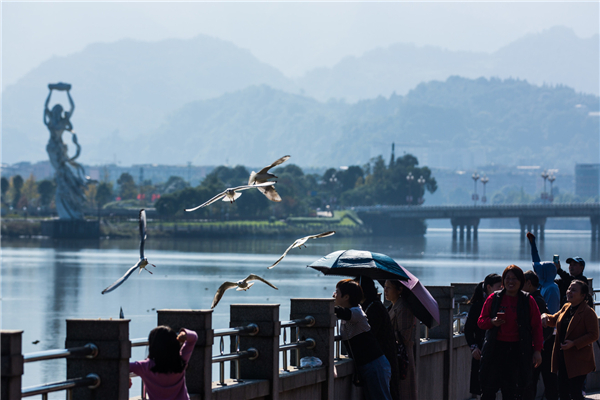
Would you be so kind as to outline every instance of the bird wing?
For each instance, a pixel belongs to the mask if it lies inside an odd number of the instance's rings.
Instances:
[[[138,263],[132,267],[120,278],[108,287],[102,291],[102,295],[103,294],[113,291],[129,278],[138,267],[139,263],[139,261]]]
[[[264,195],[271,201],[275,202],[279,202],[281,201],[281,197],[280,196],[273,186],[268,186],[270,187],[258,187],[258,190]]]
[[[233,188],[228,188],[227,190],[239,191],[254,188],[258,188],[263,187],[272,186],[276,184],[276,182],[263,182],[265,183],[261,183],[249,185],[244,185]]]
[[[234,201],[238,199],[242,194],[243,193],[235,192],[234,190],[234,194],[232,198],[231,197],[227,195],[223,196],[222,201],[227,202],[232,200]]]
[[[214,309],[221,299],[225,292],[227,290],[238,286],[237,283],[231,282],[224,282],[218,289],[213,299],[212,306],[211,304],[211,309]]]
[[[139,213],[139,221],[140,243],[140,258],[143,259],[144,257],[144,246],[147,235],[146,232],[146,213],[144,209],[141,209]]]
[[[273,268],[286,256],[289,251],[297,245],[298,240],[296,240],[293,244],[289,246],[278,260],[267,269],[271,269]]]
[[[334,235],[337,232],[333,231],[329,231],[315,235],[308,236],[307,239],[314,239],[326,237]]]
[[[203,207],[207,206],[219,200],[225,196],[227,192],[223,192],[215,196],[206,202],[196,207],[189,209],[185,209],[186,212],[191,212]]]
[[[280,158],[271,164],[265,167],[259,171],[257,175],[264,174],[268,172],[269,170],[270,169],[281,164],[286,161],[292,156],[288,155],[287,155]]]
[[[259,276],[254,274],[250,274],[245,280],[246,281],[258,280],[263,282],[275,289],[278,290],[278,288],[266,280]]]
[[[254,171],[252,171],[249,177],[248,184],[248,185],[252,185],[256,180],[257,173]]]

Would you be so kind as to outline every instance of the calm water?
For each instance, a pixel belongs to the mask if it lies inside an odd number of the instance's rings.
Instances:
[[[118,318],[120,306],[130,320],[130,338],[145,337],[156,324],[156,309],[208,309],[218,286],[223,282],[241,280],[250,273],[258,274],[279,287],[275,290],[259,282],[247,292],[228,291],[216,308],[213,317],[213,328],[228,327],[229,305],[233,303],[279,303],[281,319],[289,319],[289,299],[297,297],[330,297],[338,278],[325,276],[305,266],[324,255],[337,250],[354,248],[384,253],[394,258],[428,285],[447,285],[453,282],[477,282],[490,272],[500,273],[511,262],[530,270],[529,244],[520,242],[518,230],[480,230],[478,243],[452,243],[450,229],[430,229],[424,238],[349,238],[333,237],[309,241],[307,249],[295,249],[274,269],[266,270],[293,241],[288,239],[227,240],[183,239],[147,239],[146,250],[149,261],[157,265],[153,275],[146,273],[132,275],[129,280],[113,292],[102,296],[101,291],[119,277],[136,262],[139,255],[137,240],[105,240],[89,242],[54,242],[47,240],[3,240],[1,278],[1,328],[24,330],[23,349],[24,353],[64,347],[66,318]],[[540,244],[542,260],[551,260],[553,254],[560,254],[562,261],[571,256],[582,256],[586,261],[585,275],[600,282],[598,246],[591,243],[589,231],[547,231],[545,242]],[[64,360],[26,364],[23,387],[65,379],[65,364]],[[144,349],[134,349],[133,358],[144,358]],[[132,396],[140,392],[136,383],[131,392]],[[54,398],[65,398],[63,393]]]

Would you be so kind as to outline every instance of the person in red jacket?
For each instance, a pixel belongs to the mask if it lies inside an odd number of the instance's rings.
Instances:
[[[530,296],[521,291],[525,282],[523,271],[517,265],[509,265],[502,274],[503,289],[490,294],[485,302],[478,321],[478,326],[486,332],[480,363],[480,380],[482,388],[482,400],[492,400],[496,398],[496,393],[500,388],[503,400],[519,399],[523,391],[530,383],[532,371],[531,364],[537,367],[542,363],[541,352],[543,345],[543,338],[540,312],[534,299]]]

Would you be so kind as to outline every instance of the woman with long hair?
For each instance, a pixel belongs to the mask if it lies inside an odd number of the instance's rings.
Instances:
[[[391,400],[390,388],[391,366],[373,335],[365,314],[359,304],[363,298],[363,292],[359,284],[351,279],[338,281],[334,295],[335,314],[341,321],[341,332],[342,340],[351,357],[355,363],[355,367],[363,383],[363,392],[367,400]]]
[[[130,362],[129,371],[141,377],[149,400],[189,400],[185,379],[185,370],[194,348],[197,338],[196,332],[186,329],[182,329],[177,333],[168,326],[158,326],[151,331],[148,339],[149,343],[148,358],[142,361]]]
[[[475,397],[482,394],[479,379],[479,372],[481,353],[483,346],[486,331],[481,329],[477,326],[477,322],[486,299],[491,293],[501,289],[502,279],[500,275],[493,273],[486,276],[484,280],[477,285],[471,298],[467,303],[470,307],[464,329],[465,338],[472,352],[472,357],[470,381],[470,393]]]
[[[577,400],[584,399],[582,392],[585,379],[588,373],[595,371],[596,367],[593,348],[593,344],[599,337],[598,317],[592,308],[587,303],[590,297],[588,284],[580,280],[574,280],[568,288],[566,295],[567,301],[560,311],[554,314],[542,314],[542,324],[556,328],[557,335],[554,344],[552,356],[552,372],[558,374],[559,395],[561,400]]]
[[[531,364],[537,367],[541,364],[541,352],[543,345],[543,336],[539,309],[534,299],[529,295],[522,292],[525,281],[524,272],[517,265],[510,265],[503,271],[502,278],[503,289],[489,295],[485,302],[478,321],[479,328],[486,331],[480,362],[480,381],[482,389],[482,400],[492,400],[496,398],[496,392],[501,388],[503,400],[519,399],[523,391],[530,383],[532,372]]]
[[[400,381],[400,395],[402,399],[416,400],[418,398],[415,369],[416,364],[414,352],[416,323],[416,318],[405,302],[402,298],[402,294],[404,290],[408,290],[401,284],[399,280],[387,280],[385,283],[384,292],[386,300],[389,300],[392,304],[388,309],[391,322],[398,341],[403,340],[408,356],[408,362],[406,378]]]

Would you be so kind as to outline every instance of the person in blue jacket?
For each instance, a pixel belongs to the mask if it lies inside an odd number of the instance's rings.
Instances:
[[[534,235],[528,231],[527,237],[531,246],[532,262],[533,270],[539,279],[540,289],[541,294],[545,301],[548,309],[550,313],[556,313],[560,308],[560,291],[558,286],[555,282],[555,278],[557,274],[557,267],[553,262],[547,261],[541,261],[537,248]]]

